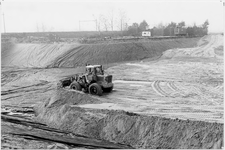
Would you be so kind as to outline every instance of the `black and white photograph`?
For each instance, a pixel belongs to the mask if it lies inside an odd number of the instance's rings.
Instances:
[[[0,0],[1,12],[1,149],[122,149],[224,149],[224,51],[225,1],[220,0],[101,0]]]

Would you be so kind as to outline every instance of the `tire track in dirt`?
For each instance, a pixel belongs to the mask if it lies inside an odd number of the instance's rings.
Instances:
[[[180,97],[185,95],[185,93],[183,91],[176,87],[173,81],[169,81],[168,83],[167,81],[167,86],[172,90],[174,91],[174,94],[172,94],[172,97]]]
[[[4,96],[2,95],[6,95],[14,93],[25,92],[37,90],[42,90],[44,89],[40,89],[36,87],[47,85],[49,86],[46,87],[49,88],[53,85],[48,85],[48,83],[49,82],[42,82],[40,83],[31,85],[17,88],[4,91],[1,91],[1,95]]]
[[[173,92],[170,93],[170,94],[166,92],[163,90],[161,85],[160,84],[161,81],[157,81],[159,80],[155,81],[152,83],[152,87],[155,92],[161,96],[170,97],[174,97],[172,98],[177,97],[182,97],[186,96],[185,92],[182,91],[182,90],[175,86],[174,82],[170,81],[166,82],[168,81],[163,81],[167,84],[165,84],[168,88],[172,90]]]
[[[164,91],[162,89],[160,86],[160,82],[161,81],[157,80],[153,82],[152,85],[153,90],[157,93],[162,96],[169,97],[171,96]]]

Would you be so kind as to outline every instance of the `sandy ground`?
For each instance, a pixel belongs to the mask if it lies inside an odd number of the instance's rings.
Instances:
[[[199,47],[182,49],[174,49],[166,51],[160,59],[156,61],[133,63],[128,63],[109,68],[106,72],[113,74],[115,87],[112,93],[98,98],[104,103],[100,104],[91,104],[81,105],[79,107],[103,109],[118,109],[130,111],[137,113],[143,114],[160,116],[172,118],[176,118],[198,120],[223,123],[223,88],[224,90],[223,81],[223,57],[215,54],[214,49],[222,44],[222,36],[218,35],[212,35],[205,38],[208,43]]]
[[[98,128],[101,119],[106,120],[105,125],[114,121],[109,118],[120,117],[116,110],[123,110],[144,115],[151,122],[155,123],[153,116],[171,118],[179,118],[174,123],[179,124],[179,119],[195,121],[195,122],[184,121],[180,129],[167,130],[169,136],[172,131],[179,134],[183,127],[188,126],[186,131],[192,133],[184,136],[189,140],[193,140],[192,136],[196,134],[194,130],[204,132],[209,130],[206,135],[203,133],[201,137],[205,140],[205,136],[211,138],[215,128],[220,128],[216,134],[217,138],[211,145],[204,145],[207,147],[214,147],[221,148],[221,138],[223,123],[223,55],[223,50],[222,35],[210,35],[202,38],[199,42],[197,47],[191,48],[172,49],[164,52],[160,59],[152,61],[145,59],[145,53],[140,55],[139,61],[132,62],[121,64],[114,64],[105,71],[113,75],[113,80],[115,87],[112,93],[106,94],[101,97],[88,95],[80,96],[73,92],[67,89],[60,93],[56,88],[57,82],[64,77],[83,71],[83,68],[55,68],[43,69],[38,67],[69,65],[75,65],[78,60],[74,58],[77,54],[72,52],[71,47],[61,45],[64,48],[60,49],[60,45],[55,48],[46,46],[48,51],[41,50],[41,45],[29,45],[34,52],[29,51],[29,49],[23,49],[24,44],[20,44],[18,50],[14,49],[10,53],[2,51],[7,57],[2,60],[1,93],[2,115],[2,148],[6,149],[11,148],[42,148],[46,149],[57,148],[91,148],[103,148],[109,146],[116,148],[123,148],[127,146],[115,144],[128,142],[128,147],[136,142],[132,140],[119,141],[123,140],[118,137],[117,128],[114,129],[114,124],[109,125],[102,136],[100,141],[89,139],[87,131],[92,131],[95,127]],[[154,146],[154,142],[147,138],[144,145],[132,145],[137,148],[160,148],[161,142]],[[61,118],[58,109],[48,109],[48,102],[53,102],[58,99],[57,107],[61,110],[68,112]],[[197,148],[201,147],[200,142],[193,141],[189,143],[181,140],[188,148]],[[148,137],[151,137],[160,134],[159,138],[165,138],[161,126],[161,121],[159,121],[160,126],[154,134]],[[127,128],[125,132],[129,129],[129,124],[123,123],[117,119],[118,128]],[[131,113],[125,114],[124,119],[136,122]],[[163,148],[178,148],[183,147],[178,145],[164,145]],[[169,123],[172,128],[174,120],[162,119],[165,124]],[[137,127],[128,135],[124,133],[128,139],[131,135],[135,135],[136,130],[141,130]],[[34,111],[33,108],[40,105],[47,110],[41,109]],[[128,58],[121,57],[121,59],[113,59],[112,62],[121,61]],[[75,134],[80,133],[86,136],[84,140]],[[68,131],[69,122],[76,127]],[[77,45],[73,45],[75,50],[82,52],[82,48],[77,48]],[[61,57],[61,53],[64,56],[70,56],[69,61]],[[153,52],[158,56],[161,54],[154,51],[159,48],[155,48]],[[103,144],[106,142],[101,140],[106,140],[114,143]],[[117,132],[111,136],[109,130]],[[137,118],[140,124],[148,124],[143,122]],[[18,66],[23,67],[36,67],[34,68],[18,68]],[[76,143],[74,146],[74,141],[79,141],[82,145]],[[66,104],[60,106],[63,99]],[[87,145],[84,141],[88,141],[92,145]],[[76,113],[80,115],[76,118],[73,117]],[[185,44],[181,47],[186,47],[191,44]],[[148,57],[153,57],[150,51]],[[180,136],[176,136],[175,141],[180,138]],[[35,47],[39,47],[38,51],[35,51]],[[84,53],[85,59],[88,59],[87,55]],[[142,144],[141,137],[138,144]],[[65,54],[65,46],[68,50]],[[27,55],[21,55],[20,51]],[[207,122],[206,123],[199,122],[199,120]],[[220,124],[209,123],[208,122],[215,122]],[[48,55],[49,59],[43,58]],[[163,142],[163,140],[152,139]],[[71,136],[69,131],[74,133]],[[195,45],[192,40],[191,45]],[[165,49],[165,45],[160,44]],[[94,128],[89,122],[93,123]],[[56,129],[49,128],[54,126]],[[55,119],[61,119],[56,122]],[[27,143],[31,144],[26,147]],[[195,126],[191,126],[192,122]],[[29,143],[32,139],[33,143]],[[136,52],[131,55],[136,55]],[[162,120],[158,118],[155,120]],[[56,126],[58,122],[60,125]]]

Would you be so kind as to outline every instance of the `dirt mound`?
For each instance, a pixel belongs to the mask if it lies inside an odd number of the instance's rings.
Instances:
[[[93,102],[97,102],[96,100],[88,95],[82,95],[78,93],[65,93],[61,90],[56,92],[59,93],[56,97],[46,101],[47,102],[36,107],[36,120],[40,122],[45,123],[52,127],[77,134],[93,138],[105,140],[112,142],[129,145],[135,148],[152,148],[169,149],[167,148],[177,149],[186,148],[184,149],[195,148],[221,148],[223,145],[223,124],[203,122],[201,121],[193,121],[187,120],[171,119],[153,116],[144,116],[123,111],[113,110],[85,109],[75,106],[75,104],[80,103],[82,98],[82,103]]]
[[[46,67],[73,67],[82,66],[87,63],[96,64],[107,64],[121,62],[126,61],[143,60],[141,59],[156,57],[161,55],[163,51],[174,48],[183,48],[196,46],[197,42],[200,38],[184,38],[180,39],[171,39],[152,41],[140,42],[142,41],[132,42],[111,43],[95,44],[83,44],[85,45],[77,44],[67,44],[63,43],[47,44],[17,44],[9,47],[7,42],[5,46],[2,46],[2,66],[7,66],[30,67],[37,67],[41,68]]]
[[[172,49],[164,52],[162,57],[165,58],[180,58],[184,57],[195,58],[210,58],[223,59],[223,54],[222,50],[223,46],[223,36],[219,34],[215,34],[217,35],[209,35],[202,38],[201,39],[198,43],[198,47],[190,48],[189,50],[185,49]]]
[[[44,109],[53,109],[58,108],[63,105],[65,104],[70,105],[84,104],[91,103],[97,103],[100,101],[94,98],[91,98],[89,95],[82,92],[78,92],[71,90],[62,89],[58,89],[53,92],[53,96],[45,101],[44,103],[37,105],[37,107],[35,107],[36,113],[38,113],[38,114],[44,111],[46,110]]]

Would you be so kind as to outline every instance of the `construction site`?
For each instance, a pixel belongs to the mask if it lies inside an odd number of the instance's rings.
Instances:
[[[1,103],[1,121],[2,132],[1,137],[2,141],[1,149],[74,149],[105,148],[128,149],[138,148],[147,149],[220,149],[224,146],[223,132],[224,120],[223,93],[224,89],[223,78],[223,34],[210,34],[202,37],[167,39],[152,40],[152,39],[134,41],[126,40],[122,42],[105,42],[90,44],[60,42],[62,43],[14,43],[10,40],[2,42]],[[112,82],[114,86],[111,92],[101,96],[93,95],[83,92],[57,86],[60,80],[75,74],[84,72],[86,63],[94,65],[102,65],[105,73],[112,75]]]
[[[101,1],[97,0],[91,1],[37,1],[31,2],[17,0],[19,1],[2,1],[1,30],[1,149],[224,149],[224,39],[222,14],[225,3],[221,1],[215,2],[187,2],[181,1],[161,2],[143,0],[139,1]]]

